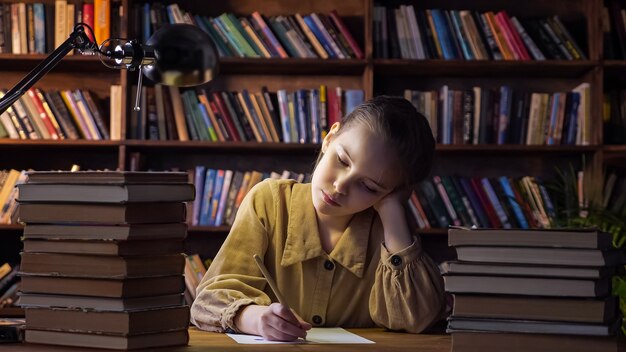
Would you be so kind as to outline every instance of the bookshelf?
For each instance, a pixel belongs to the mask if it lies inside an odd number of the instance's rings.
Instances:
[[[511,176],[534,175],[549,177],[554,174],[554,167],[568,168],[571,163],[579,168],[582,155],[595,166],[618,165],[626,159],[626,150],[623,145],[603,146],[602,141],[602,100],[605,83],[616,77],[626,77],[626,63],[621,60],[603,60],[600,15],[603,2],[599,0],[529,0],[522,2],[490,0],[476,0],[468,2],[458,0],[386,1],[385,6],[412,4],[419,10],[430,8],[485,11],[503,10],[520,17],[538,17],[558,14],[565,22],[574,24],[582,36],[580,43],[588,58],[584,60],[508,61],[418,60],[373,58],[373,0],[315,1],[277,0],[273,1],[227,0],[207,5],[201,2],[179,0],[178,5],[195,14],[217,16],[226,11],[243,16],[258,11],[267,16],[314,12],[325,13],[336,10],[364,51],[365,59],[299,59],[225,58],[220,61],[220,76],[205,87],[217,90],[240,90],[244,88],[256,91],[265,85],[271,91],[282,89],[292,90],[323,84],[351,89],[363,89],[367,99],[382,93],[401,95],[404,89],[437,89],[444,84],[456,89],[467,89],[477,85],[494,88],[506,83],[514,88],[550,92],[571,89],[582,82],[591,84],[592,132],[590,146],[464,145],[438,145],[434,174],[449,175],[461,173],[466,176]],[[231,169],[272,171],[287,168],[299,172],[310,172],[319,150],[318,145],[249,142],[159,141],[134,140],[127,137],[126,129],[134,101],[129,88],[137,82],[137,73],[107,69],[96,58],[69,55],[36,86],[45,89],[90,89],[98,98],[108,101],[112,84],[121,85],[124,93],[122,99],[122,141],[56,141],[0,140],[0,169],[67,169],[73,164],[79,164],[84,169],[129,169],[132,157],[139,156],[141,170],[190,169],[197,165]],[[214,255],[228,232],[228,227],[190,227],[187,249],[204,257]],[[5,88],[13,85],[46,56],[0,54],[0,70]],[[18,259],[20,226],[0,224],[0,262]],[[143,2],[131,0],[122,0],[121,35],[134,39],[135,19],[130,15],[135,5]],[[446,230],[423,231],[425,245],[445,252]]]

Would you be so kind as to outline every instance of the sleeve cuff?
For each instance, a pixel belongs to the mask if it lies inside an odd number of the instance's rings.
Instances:
[[[412,244],[405,248],[395,253],[390,253],[385,246],[384,241],[381,245],[381,263],[386,266],[394,270],[403,270],[408,264],[416,261],[420,259],[422,254],[422,248],[419,239],[414,235]]]
[[[251,304],[256,304],[252,299],[241,299],[232,303],[229,307],[225,309],[221,319],[221,324],[224,331],[232,331],[236,333],[242,333],[235,325],[234,320],[240,309]]]

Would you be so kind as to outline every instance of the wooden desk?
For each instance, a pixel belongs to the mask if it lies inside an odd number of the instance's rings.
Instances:
[[[450,352],[451,339],[449,335],[425,334],[420,335],[390,332],[386,332],[381,329],[349,329],[353,332],[363,337],[376,342],[375,344],[315,345],[245,345],[237,343],[224,334],[204,332],[190,327],[190,341],[189,346],[157,349],[150,349],[150,351],[195,352],[210,352],[249,351],[253,350],[262,351],[309,351],[313,352],[322,351],[385,351],[401,352],[405,351],[418,352]],[[68,352],[89,351],[106,351],[101,349],[91,349],[22,343],[24,344],[0,344],[0,350],[15,352],[55,352],[64,351]]]

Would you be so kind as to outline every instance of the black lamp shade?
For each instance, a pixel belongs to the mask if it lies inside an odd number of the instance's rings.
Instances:
[[[202,84],[212,80],[217,76],[219,67],[218,54],[210,37],[198,27],[187,24],[175,24],[166,26],[160,29],[151,36],[145,44],[154,48],[155,63],[143,68],[144,75],[156,83],[174,86],[193,86]]]

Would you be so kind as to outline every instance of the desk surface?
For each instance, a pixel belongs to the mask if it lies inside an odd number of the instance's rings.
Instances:
[[[198,352],[209,352],[248,351],[252,350],[267,351],[309,351],[313,352],[322,351],[356,351],[354,344],[338,345],[258,345],[254,346],[238,344],[225,334],[204,332],[191,327],[190,331],[190,342],[188,346],[171,348],[155,349],[149,351]],[[348,329],[363,337],[376,342],[375,344],[364,344],[358,345],[358,351],[389,351],[400,352],[405,351],[418,352],[449,352],[451,341],[449,335],[408,334],[404,333],[387,332],[381,329]],[[25,344],[6,344],[0,345],[0,350],[15,352],[54,352],[65,351],[69,352],[88,351],[105,351],[100,349],[88,349],[23,343]]]

